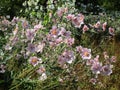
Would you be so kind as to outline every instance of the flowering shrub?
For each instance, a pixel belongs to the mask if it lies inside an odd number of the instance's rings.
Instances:
[[[107,52],[101,51],[97,52],[96,47],[92,44],[94,44],[94,40],[93,39],[90,35],[97,35],[99,34],[108,38],[113,38],[115,34],[115,30],[113,27],[109,27],[107,23],[108,22],[101,23],[99,20],[97,23],[91,24],[86,22],[85,19],[86,18],[83,14],[74,12],[69,8],[67,7],[60,7],[55,13],[50,11],[48,16],[47,14],[46,17],[49,16],[49,17],[42,21],[43,20],[36,20],[38,19],[28,21],[24,18],[15,17],[12,21],[8,21],[5,17],[0,23],[2,31],[6,36],[5,35],[6,40],[6,44],[1,49],[4,55],[1,55],[2,62],[0,65],[0,71],[4,76],[6,73],[9,78],[7,83],[10,83],[8,87],[11,90],[18,89],[25,90],[25,89],[29,90],[38,89],[45,90],[49,88],[50,89],[58,89],[62,87],[60,86],[68,87],[67,83],[68,84],[75,83],[75,85],[70,86],[69,89],[78,88],[83,88],[84,84],[84,82],[89,84],[91,83],[96,85],[102,83],[101,81],[101,77],[109,76],[112,74],[113,64],[116,60],[116,56],[108,56]],[[78,37],[76,36],[81,36],[80,41]],[[104,54],[103,55],[99,53],[104,52]],[[87,82],[86,81],[85,79],[87,79]],[[102,42],[101,40],[100,43]]]

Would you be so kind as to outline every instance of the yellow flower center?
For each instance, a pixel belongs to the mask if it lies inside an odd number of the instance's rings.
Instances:
[[[88,52],[84,52],[84,56],[87,56],[88,58],[89,54]]]
[[[51,33],[54,35],[55,35],[57,34],[57,30],[55,28],[54,31],[53,29]]]
[[[32,63],[37,63],[38,60],[34,58],[33,60],[32,58]]]

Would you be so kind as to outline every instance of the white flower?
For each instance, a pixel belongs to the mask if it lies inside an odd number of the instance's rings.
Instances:
[[[34,57],[30,57],[29,62],[29,63],[33,65],[34,67],[40,63],[42,63],[42,62],[41,58],[37,58],[35,55]]]
[[[91,59],[91,49],[83,48],[82,51],[82,53],[80,54],[83,60],[87,59]]]
[[[45,43],[39,43],[39,44],[36,48],[36,52],[38,52],[42,53],[43,51],[43,49],[45,45]]]
[[[46,73],[43,73],[39,78],[39,80],[44,81],[46,78],[47,80],[47,76]]]

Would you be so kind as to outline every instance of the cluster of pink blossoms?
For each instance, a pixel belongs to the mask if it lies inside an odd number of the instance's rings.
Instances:
[[[76,49],[77,52],[80,53],[81,58],[84,60],[92,59],[91,58],[91,50],[92,49],[84,48],[81,46],[77,46]]]
[[[27,21],[26,20],[22,20],[22,28],[25,29],[25,33],[27,45],[26,50],[29,57],[30,52],[31,53],[34,55],[34,53],[38,53],[38,52],[42,53],[45,46],[46,45],[44,44],[49,43],[49,45],[53,47],[56,46],[61,45],[59,44],[64,43],[68,45],[66,46],[72,46],[74,43],[74,38],[71,37],[71,32],[66,30],[64,27],[60,27],[60,28],[56,26],[52,26],[52,28],[48,34],[47,35],[46,39],[46,43],[45,43],[41,42],[35,44],[34,39],[39,29],[43,29],[44,28],[41,23],[41,21],[39,24],[35,25],[33,29],[29,29],[29,25]],[[80,54],[81,58],[85,61],[87,66],[89,66],[93,74],[95,74],[95,78],[93,78],[89,81],[92,82],[94,85],[97,81],[96,79],[98,76],[98,74],[105,75],[110,75],[112,72],[112,67],[111,63],[116,61],[115,55],[110,58],[109,57],[107,54],[108,53],[104,53],[105,62],[107,63],[103,64],[99,59],[99,55],[98,55],[94,58],[92,58],[91,51],[91,49],[85,48],[81,46],[77,46],[76,49],[76,51]],[[71,22],[75,27],[79,28],[83,25],[82,29],[83,33],[84,33],[89,30],[89,27],[85,24],[84,23],[84,15],[80,14],[75,15],[73,14],[68,14],[66,17],[68,21],[72,21]],[[35,72],[37,73],[42,76],[39,77],[40,80],[45,80],[47,77],[45,68],[42,64],[42,59],[37,57],[37,56],[31,56],[29,59],[29,63],[34,67],[40,65],[37,71]],[[64,50],[64,52],[58,57],[58,61],[57,59],[59,65],[62,66],[66,63],[70,64],[75,60],[75,56],[74,51],[70,50]],[[106,31],[107,26],[107,22],[106,22],[102,24],[99,22],[96,23],[96,24],[92,26],[93,28],[98,30],[102,28],[103,31]],[[19,40],[18,39],[16,36],[18,32],[18,25],[16,25],[16,27],[14,31],[13,30],[13,35],[14,35],[12,39],[11,39],[13,43],[11,44],[15,44],[14,43]],[[62,8],[57,11],[57,15],[61,18],[64,13],[68,12],[68,9],[66,8]],[[114,35],[115,30],[111,27],[109,27],[108,30],[110,35]],[[1,71],[0,71],[2,74],[5,70],[4,64],[0,66]],[[15,24],[18,20],[18,18],[17,17],[12,20],[13,25],[15,25],[14,22]],[[9,22],[6,20],[5,19],[2,23],[9,25]]]
[[[27,39],[26,42],[28,42],[28,46],[26,48],[27,51],[26,54],[28,56],[32,53],[42,53],[45,46],[45,43],[44,42],[40,42],[36,44],[35,45],[35,40],[34,40],[37,33],[40,29],[44,29],[44,28],[41,23],[41,21],[39,24],[35,25],[33,29],[27,29],[25,33]],[[42,59],[37,57],[38,56],[31,56],[29,59],[29,63],[33,66],[35,67],[39,65],[38,71],[37,69],[36,72],[37,73],[41,76],[39,76],[39,80],[43,81],[43,80],[47,79],[46,71],[44,66],[42,64]]]
[[[44,28],[41,23],[41,21],[39,24],[35,25],[33,29],[27,29],[25,33],[27,39],[26,42],[28,42],[28,46],[26,47],[27,53],[27,54],[34,53],[40,53],[38,52],[42,53],[43,51],[44,46],[45,48],[45,43],[41,42],[40,42],[36,44],[34,44],[34,39],[37,33],[40,29],[44,29]]]
[[[74,14],[68,14],[66,17],[68,21],[71,21],[74,26],[78,28],[81,28],[82,27],[82,32],[84,33],[89,30],[89,27],[85,24],[84,23],[84,18],[85,18],[83,14],[79,14],[75,16]],[[81,26],[83,25],[83,27]]]
[[[83,23],[84,25],[84,15],[80,14],[79,13],[76,17],[74,14],[68,14],[68,16],[66,16],[67,19],[72,22],[72,23],[75,27],[80,28]]]
[[[58,57],[58,63],[61,67],[62,66],[66,63],[72,64],[71,63],[75,60],[75,56],[73,51],[69,50],[66,50],[62,53],[63,54]]]
[[[112,74],[112,70],[113,66],[112,63],[116,61],[116,57],[114,56],[113,55],[110,59],[108,55],[106,57],[106,54],[104,54],[105,62],[104,66],[103,63],[102,64],[99,60],[99,55],[98,55],[93,59],[88,60],[86,64],[86,65],[90,66],[91,71],[92,69],[93,74],[97,75],[94,77],[96,78],[93,78],[89,81],[92,82],[94,84],[97,82],[98,74],[105,75],[111,75]]]
[[[91,27],[95,28],[98,32],[99,31],[100,32],[102,28],[102,32],[105,32],[107,29],[107,22],[104,22],[102,25],[100,21],[99,21]],[[108,28],[108,33],[113,36],[115,35],[115,29],[111,27]]]
[[[49,33],[48,35],[47,33],[47,41],[49,42],[50,46],[57,46],[62,43],[66,43],[69,47],[70,46],[74,44],[74,38],[71,37],[71,32],[70,31],[66,31],[66,29],[62,27],[61,28],[57,28],[57,26],[53,26]]]
[[[40,75],[39,80],[43,81],[43,80],[47,79],[46,71],[44,66],[42,64],[42,59],[35,56],[31,57],[30,56],[29,63],[35,67],[36,66],[40,64],[40,68],[39,66],[38,70],[36,70],[36,74],[37,73]]]
[[[110,59],[106,52],[104,52],[105,65],[104,63],[103,65],[103,63],[99,61],[99,55],[98,55],[94,58],[91,57],[91,49],[83,48],[82,46],[78,46],[77,48],[76,46],[76,50],[80,55],[83,60],[86,60],[86,65],[89,66],[90,66],[90,70],[91,70],[94,75],[95,73],[95,78],[93,78],[89,81],[91,82],[94,84],[96,82],[96,78],[98,78],[98,74],[105,75],[110,75],[112,73],[112,69],[113,65],[111,65],[112,63],[116,61],[116,57],[114,56],[113,55]],[[92,82],[93,80],[95,82]]]
[[[66,17],[68,21],[71,21],[74,26],[78,28],[81,28],[82,27],[82,32],[84,33],[89,30],[88,24],[87,26],[84,22],[84,15],[80,14],[76,15],[76,16],[73,14],[68,14]],[[92,25],[89,26],[95,30],[95,31],[99,31],[100,33],[101,29],[103,33],[104,32],[107,30],[107,22],[104,22],[102,25],[101,22],[98,21],[96,24]],[[115,30],[114,28],[110,27],[109,27],[107,32],[111,35],[114,36]],[[84,26],[82,26],[82,25],[83,25]]]
[[[41,43],[36,44],[32,43],[28,43],[28,45],[26,49],[27,51],[28,56],[30,53],[42,53],[45,46],[45,43],[39,42]]]

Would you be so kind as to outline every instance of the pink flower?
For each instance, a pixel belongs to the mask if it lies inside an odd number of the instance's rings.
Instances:
[[[66,34],[66,29],[63,27],[61,27],[61,28],[58,35],[64,36],[65,32]]]
[[[96,63],[99,62],[99,55],[97,55],[94,59],[95,64]]]
[[[80,54],[83,60],[86,59],[91,59],[91,49],[83,48],[82,47],[82,52]]]
[[[45,43],[39,43],[39,44],[35,49],[36,52],[38,52],[42,53],[43,51],[44,46],[45,48]]]
[[[64,42],[69,46],[72,46],[74,43],[74,38],[73,38],[69,37],[71,38],[66,38]]]
[[[78,13],[78,17],[77,15],[79,22],[84,22],[84,15],[80,13],[79,15]]]
[[[58,57],[58,64],[62,66],[63,65],[66,63],[65,57],[63,57],[62,55]]]
[[[45,69],[43,66],[40,66],[38,70],[36,72],[39,74],[45,73],[46,70]]]
[[[100,26],[101,25],[99,21],[94,25],[95,28],[99,28]]]
[[[75,17],[73,17],[72,22],[75,26],[75,27],[80,28],[83,23],[84,25],[84,15],[80,14],[79,14]]]
[[[49,41],[50,47],[54,47],[57,46],[55,42],[53,41],[51,41],[50,43]]]
[[[50,30],[50,34],[55,37],[57,37],[57,36],[59,32],[57,27],[56,26],[52,26],[52,29]]]
[[[33,39],[35,35],[35,30],[33,29],[27,29],[26,34],[27,40],[33,40]]]
[[[43,25],[41,23],[40,21],[40,23],[34,26],[35,31],[40,30],[38,29],[43,29]]]
[[[86,33],[84,32],[88,31],[88,29],[89,29],[87,25],[84,25],[82,31],[83,29],[83,33]]]
[[[68,8],[67,7],[65,8],[60,8],[57,12],[58,17],[62,17],[63,14],[68,12]]]
[[[93,65],[94,64],[94,60],[93,59],[89,59],[88,61],[87,59],[86,65]]]
[[[52,37],[50,34],[47,34],[46,37],[47,41],[51,41]]]
[[[103,22],[102,28],[104,32],[106,29],[107,23],[106,21],[104,24]]]
[[[59,31],[58,36],[67,37],[67,38],[71,36],[71,32],[69,31],[65,31],[67,30],[63,27],[61,27]]]
[[[73,25],[75,25],[75,27],[80,28],[81,26],[81,22],[78,21],[80,20],[76,17],[75,16],[72,20]]]
[[[36,46],[34,44],[30,43],[29,43],[27,48],[28,52],[30,52],[34,53],[36,49],[35,50]]]
[[[63,8],[59,9],[57,12],[57,14],[60,18],[64,13],[65,9]]]
[[[112,68],[111,70],[112,66],[113,65],[106,65],[102,67],[101,70],[101,74],[106,75],[110,75],[112,72]]]
[[[109,34],[114,36],[115,35],[114,32],[115,32],[114,28],[109,27]]]
[[[69,20],[72,21],[75,16],[76,15],[70,14],[69,14],[65,17]]]
[[[54,38],[49,38],[49,42],[50,46],[55,47],[53,46],[57,46],[63,42],[63,38],[61,37],[58,37]]]
[[[77,52],[82,53],[82,48],[83,50],[82,46],[77,46],[76,49]]]
[[[60,57],[59,55],[58,62],[61,66],[62,65],[67,62],[67,63],[71,64],[73,61],[74,60],[75,60],[74,52],[69,50],[65,50],[62,54]]]
[[[71,32],[70,31],[66,31],[63,35],[65,36],[63,37],[70,37],[71,36]]]
[[[72,60],[75,60],[74,52],[69,50],[65,50],[62,55],[63,55],[64,58],[65,56],[65,61],[70,64],[74,61]]]
[[[94,63],[91,67],[92,72],[95,74],[100,74],[101,68],[102,68],[102,64],[100,63]]]
[[[36,66],[40,63],[42,63],[42,62],[41,58],[37,58],[35,55],[34,57],[30,57],[29,62],[31,64],[35,67]]]
[[[99,55],[98,55],[93,59],[91,59],[87,60],[86,65],[91,65],[92,66],[94,64],[99,64]]]
[[[56,44],[59,44],[63,42],[63,38],[62,37],[58,37],[55,41]]]

